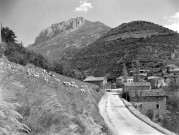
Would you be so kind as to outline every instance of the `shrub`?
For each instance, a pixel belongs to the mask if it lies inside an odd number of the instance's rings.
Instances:
[[[152,109],[149,109],[146,114],[148,118],[150,118],[152,121],[154,114],[154,113]]]
[[[79,128],[78,128],[77,132],[81,134],[84,134],[86,129],[81,120],[77,118],[74,118],[72,121],[76,124],[77,124]]]
[[[58,129],[59,130],[60,130],[67,127],[69,121],[64,112],[63,113],[63,109],[56,96],[49,96],[48,98],[45,96],[36,94],[36,96],[33,95],[33,99],[32,100],[30,96],[28,96],[28,101],[23,100],[24,106],[23,104],[22,109],[17,110],[24,116],[23,122],[31,129],[31,135],[36,134],[41,133],[39,134],[45,133],[53,126],[57,127]],[[25,99],[27,98],[26,96]]]
[[[22,116],[18,113],[15,111],[15,106],[16,104],[9,103],[0,99],[0,134],[3,135],[11,135],[9,134],[16,135],[21,135],[21,132],[26,132],[28,133],[30,129],[25,125],[19,122],[18,119],[22,119]]]
[[[104,131],[104,133],[108,132],[108,129],[106,125],[103,125],[101,129],[103,133]]]
[[[100,88],[96,88],[96,90],[95,88],[96,92],[100,92]]]

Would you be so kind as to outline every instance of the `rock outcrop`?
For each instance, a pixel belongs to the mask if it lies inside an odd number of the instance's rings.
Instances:
[[[77,29],[82,26],[85,22],[85,19],[82,17],[79,17],[75,18],[65,21],[55,24],[53,24],[49,27],[43,30],[42,31],[35,40],[35,44],[36,44],[49,39],[63,32],[68,31],[72,31]]]
[[[52,26],[42,31],[36,39],[34,44],[30,45],[28,48],[34,51],[42,54],[50,59],[59,61],[58,60],[62,59],[69,60],[73,57],[73,55],[84,47],[89,45],[89,44],[97,39],[103,35],[110,30],[110,27],[109,27],[104,24],[100,22],[93,22],[86,20],[85,19],[81,17],[77,17],[77,18],[51,25]]]

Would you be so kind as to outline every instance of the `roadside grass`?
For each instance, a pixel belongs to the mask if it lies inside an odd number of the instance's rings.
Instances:
[[[28,132],[29,128],[26,125],[21,123],[20,121],[19,123],[19,119],[20,119],[24,118],[14,109],[18,106],[20,106],[16,103],[11,103],[2,98],[2,92],[0,88],[0,134],[3,135],[21,135],[24,133],[22,132],[27,132],[28,134],[29,130]]]

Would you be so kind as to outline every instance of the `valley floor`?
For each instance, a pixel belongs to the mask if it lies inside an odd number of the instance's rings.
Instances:
[[[164,135],[158,131],[140,120],[136,117],[127,109],[122,101],[119,97],[118,95],[114,95],[114,93],[106,93],[102,98],[99,104],[100,113],[104,119],[107,125],[108,125],[115,135]]]

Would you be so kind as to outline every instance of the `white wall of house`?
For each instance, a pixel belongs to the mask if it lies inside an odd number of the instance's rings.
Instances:
[[[116,81],[122,84],[123,84],[125,79],[123,78],[117,78]],[[133,83],[134,79],[132,78],[128,78],[126,79],[127,83]]]

